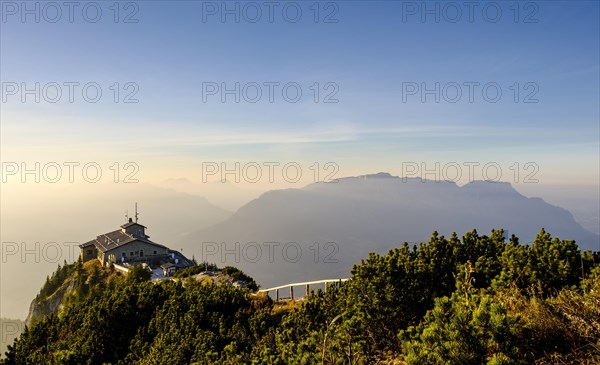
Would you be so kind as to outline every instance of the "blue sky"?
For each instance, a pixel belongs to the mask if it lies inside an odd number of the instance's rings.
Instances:
[[[2,83],[98,82],[104,94],[96,105],[76,97],[75,102],[42,103],[21,102],[17,93],[2,103],[2,159],[114,159],[119,155],[145,162],[152,176],[173,177],[187,176],[186,167],[204,160],[269,161],[278,160],[339,161],[342,173],[365,173],[384,170],[398,173],[400,161],[500,161],[505,167],[514,162],[536,161],[545,183],[598,185],[600,96],[599,5],[598,1],[544,1],[518,4],[518,22],[514,22],[514,2],[477,2],[472,23],[461,5],[462,18],[454,24],[442,13],[438,24],[430,14],[422,22],[420,8],[415,15],[406,12],[422,2],[350,1],[319,2],[319,22],[314,23],[314,2],[296,2],[303,13],[297,24],[285,20],[280,10],[290,2],[277,2],[273,23],[264,14],[255,24],[241,16],[238,24],[230,14],[223,23],[219,16],[205,13],[214,5],[222,6],[223,2],[179,1],[135,1],[137,9],[120,2],[119,21],[134,8],[136,23],[114,23],[111,2],[100,2],[103,13],[98,23],[87,22],[76,8],[73,24],[64,16],[56,23],[19,18],[20,14],[8,15],[5,0],[0,33]],[[231,95],[224,104],[217,93],[202,101],[202,84],[208,82],[246,85],[253,82],[263,86],[263,95],[257,103],[233,102]],[[458,83],[464,93],[458,102],[435,101],[431,94],[423,104],[419,94],[403,97],[403,83],[432,86]],[[263,82],[298,83],[304,93],[299,103],[286,102],[276,90],[274,103],[268,102]],[[113,103],[110,84],[136,83],[138,104]],[[502,98],[496,103],[485,101],[480,86],[491,82],[502,89]],[[467,100],[465,82],[479,82],[472,104]],[[481,14],[485,6],[493,17],[496,7],[503,12],[495,24]],[[319,103],[314,103],[311,87],[316,81],[320,88]],[[336,103],[322,103],[324,96],[335,90]],[[523,99],[534,90],[537,103],[523,103]],[[323,23],[324,17],[333,10],[336,23]],[[444,8],[447,2],[427,2],[427,6]],[[519,83],[518,103],[514,101],[514,83]],[[225,4],[234,9],[236,1]]]

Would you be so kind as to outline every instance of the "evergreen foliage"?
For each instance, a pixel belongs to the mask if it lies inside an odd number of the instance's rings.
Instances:
[[[580,252],[575,242],[553,238],[543,229],[531,246],[520,244],[514,236],[506,243],[502,231],[492,231],[489,236],[472,231],[460,238],[455,234],[447,239],[434,232],[429,241],[412,247],[406,244],[383,255],[373,254],[353,268],[350,280],[315,293],[288,311],[277,311],[269,296],[254,293],[255,288],[235,288],[228,285],[205,285],[193,280],[153,282],[140,279],[123,278],[99,267],[92,268],[77,262],[72,269],[78,295],[59,313],[48,316],[26,330],[9,349],[4,364],[296,364],[553,364],[600,364],[600,269],[598,253]],[[222,272],[236,279],[254,283],[251,279],[235,268],[223,268]],[[188,277],[206,269],[201,265],[179,272],[178,278]],[[51,278],[45,296],[58,284]]]

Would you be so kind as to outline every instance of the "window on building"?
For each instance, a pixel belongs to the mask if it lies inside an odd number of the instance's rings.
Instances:
[[[153,254],[156,255],[157,253],[156,249],[155,251],[154,249]]]
[[[139,253],[140,257],[142,257],[144,256],[143,250],[140,250],[140,255]]]
[[[133,250],[131,253],[130,251],[130,256],[133,256],[134,254]]]

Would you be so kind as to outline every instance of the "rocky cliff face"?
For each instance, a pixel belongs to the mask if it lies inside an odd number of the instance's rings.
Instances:
[[[28,315],[25,322],[28,326],[34,321],[38,320],[59,310],[63,305],[66,297],[73,292],[75,281],[73,277],[70,277],[50,296],[42,300],[35,299],[31,302]]]

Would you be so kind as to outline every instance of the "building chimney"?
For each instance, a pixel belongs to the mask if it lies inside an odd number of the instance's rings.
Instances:
[[[132,221],[132,218],[129,218],[129,223],[132,223],[133,219]]]

